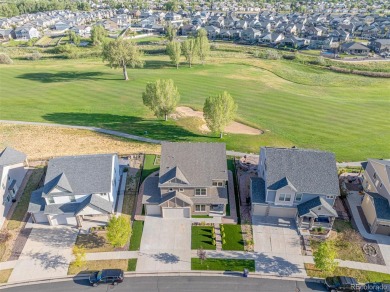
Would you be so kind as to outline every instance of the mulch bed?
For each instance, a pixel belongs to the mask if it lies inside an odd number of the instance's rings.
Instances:
[[[8,257],[8,261],[17,260],[18,260],[22,252],[30,234],[32,230],[32,228],[23,228],[18,235],[13,246],[11,254],[9,258]]]

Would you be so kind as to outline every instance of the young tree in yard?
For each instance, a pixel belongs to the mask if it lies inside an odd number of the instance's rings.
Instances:
[[[73,265],[77,267],[81,267],[85,265],[86,261],[86,252],[84,247],[75,245],[72,251],[75,258]]]
[[[166,37],[170,42],[173,41],[177,34],[177,29],[173,26],[170,24],[165,28],[166,33]]]
[[[123,71],[124,79],[128,80],[127,70],[127,66],[130,66],[132,68],[139,67],[143,67],[144,62],[141,60],[142,54],[133,42],[121,38],[114,41],[105,44],[103,48],[103,61],[108,61],[111,68],[116,68],[121,67]]]
[[[94,25],[91,31],[91,40],[93,45],[95,46],[104,43],[104,40],[107,35],[107,31],[105,29],[102,25]]]
[[[199,258],[201,262],[202,265],[204,260],[205,261],[207,259],[207,255],[205,250],[201,247],[197,250],[198,259]]]
[[[207,35],[207,31],[203,28],[198,31],[198,32],[196,40],[197,42],[197,49],[199,58],[203,65],[210,52],[210,46],[209,41]]]
[[[171,61],[176,66],[177,70],[180,62],[181,52],[181,46],[180,42],[176,41],[172,41],[167,44],[167,48],[166,49]]]
[[[220,138],[222,138],[224,129],[234,118],[237,110],[237,106],[235,103],[233,98],[228,92],[224,91],[224,92],[215,96],[211,96],[207,98],[204,104],[203,113],[207,125],[210,130],[215,133],[220,132]]]
[[[81,37],[74,32],[75,31],[70,30],[68,36],[69,34],[69,40],[75,44],[77,46],[79,45],[81,41]]]
[[[174,83],[172,79],[164,80],[158,80],[153,83],[147,83],[145,92],[143,92],[142,96],[144,105],[150,108],[154,112],[155,116],[160,117],[164,116],[166,122],[168,118],[168,115],[172,113],[175,109],[180,97],[178,90]]]
[[[194,60],[197,55],[198,50],[198,45],[196,39],[192,38],[189,38],[183,42],[182,45],[182,52],[188,62],[190,69]]]
[[[337,257],[337,252],[333,242],[328,240],[321,243],[318,248],[313,254],[315,266],[317,269],[328,272],[333,272],[337,266],[339,264],[335,261],[336,255]]]
[[[127,217],[120,215],[122,216],[115,217],[117,216],[114,216],[109,220],[107,228],[107,238],[110,244],[115,247],[123,247],[128,241],[130,237],[132,232],[130,223]]]

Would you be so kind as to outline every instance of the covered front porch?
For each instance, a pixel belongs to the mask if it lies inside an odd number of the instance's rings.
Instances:
[[[336,210],[323,198],[318,196],[297,206],[298,211],[296,220],[297,222],[298,229],[303,230],[313,230],[317,228],[320,230],[330,230],[332,227],[335,219],[338,215]]]

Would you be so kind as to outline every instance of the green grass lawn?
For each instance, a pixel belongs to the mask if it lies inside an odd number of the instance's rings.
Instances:
[[[191,247],[193,249],[197,249],[202,248],[206,250],[215,250],[216,246],[212,243],[213,239],[212,238],[212,231],[213,227],[209,226],[192,226]]]
[[[156,155],[146,154],[144,160],[144,161],[141,178],[141,182],[148,176],[159,169],[159,165],[155,165],[154,163],[156,158]]]
[[[337,267],[333,273],[325,272],[316,269],[314,265],[305,263],[305,268],[308,276],[313,277],[325,278],[331,276],[338,276],[342,275],[356,278],[360,283],[375,282],[390,282],[390,274],[381,273],[362,270],[353,269],[341,267]]]
[[[144,223],[144,221],[135,221],[133,222],[132,231],[132,235],[130,241],[130,245],[129,250],[132,251],[138,251],[140,248]]]
[[[233,259],[221,259],[209,258],[204,260],[202,264],[199,258],[191,258],[191,270],[203,270],[226,271],[238,271],[242,272],[244,269],[248,269],[251,273],[255,271],[255,260]]]
[[[294,146],[334,151],[338,161],[364,160],[369,157],[383,158],[388,156],[390,140],[390,119],[388,112],[390,102],[387,96],[390,83],[388,79],[373,78],[337,73],[284,60],[275,61],[255,59],[220,58],[212,64],[196,65],[192,68],[183,65],[177,71],[169,62],[167,56],[147,56],[144,69],[128,69],[130,81],[122,81],[121,71],[110,68],[97,59],[67,60],[41,60],[36,62],[16,60],[14,65],[0,65],[0,83],[8,85],[2,87],[1,118],[6,119],[97,126],[157,139],[176,141],[193,141],[226,142],[228,149],[257,153],[260,146]],[[230,92],[238,104],[238,120],[265,130],[265,134],[256,136],[229,134],[220,139],[212,135],[202,133],[190,124],[182,124],[173,120],[166,122],[156,118],[142,103],[142,94],[147,83],[162,77],[173,79],[181,94],[180,105],[186,105],[198,109],[202,109],[205,98],[225,90]]]
[[[135,271],[136,269],[137,262],[137,258],[133,259],[129,259],[128,261],[128,264],[127,271]]]
[[[244,249],[244,243],[241,229],[241,225],[231,224],[223,224],[224,231],[225,235],[225,239],[226,243],[221,247],[225,250],[234,250],[243,251]]]
[[[11,230],[19,228],[22,221],[27,211],[28,207],[30,201],[31,193],[37,189],[44,173],[44,168],[35,168],[32,173],[21,197],[19,202],[18,202],[13,214],[12,213],[11,219],[8,223],[7,228]]]

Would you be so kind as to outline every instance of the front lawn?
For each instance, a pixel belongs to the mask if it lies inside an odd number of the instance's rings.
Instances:
[[[225,250],[231,250],[244,251],[244,243],[241,229],[241,225],[231,224],[223,224],[224,231],[225,235],[225,243],[221,247]],[[221,236],[222,234],[222,229],[221,231]]]
[[[206,250],[215,250],[217,246],[213,245],[212,232],[213,227],[209,226],[192,226],[192,232],[191,241],[192,239],[191,248],[193,249],[197,249],[202,248]]]
[[[121,269],[124,271],[131,271],[135,270],[136,263],[137,259],[132,259],[126,260],[128,259],[116,260],[118,259],[114,260],[104,260],[86,261],[85,265],[82,267],[76,267],[72,261],[70,264],[68,270],[68,275],[84,274],[88,274],[94,271],[98,271],[104,269]]]
[[[134,221],[132,227],[132,235],[130,241],[130,245],[129,250],[132,251],[138,251],[140,248],[144,223],[144,221]]]
[[[360,234],[355,231],[352,227],[351,222],[345,222],[340,220],[336,220],[334,224],[333,229],[338,232],[326,240],[332,240],[334,241],[337,253],[337,258],[342,260],[346,260],[362,262],[367,262],[367,260],[362,249],[363,239]],[[316,239],[311,239],[311,247],[314,253],[316,251],[321,241]]]
[[[8,269],[4,270],[1,270],[0,275],[0,283],[7,283],[10,276],[13,270],[14,269]]]
[[[199,258],[191,258],[191,270],[202,270],[225,271],[238,271],[242,272],[244,269],[248,269],[251,273],[255,271],[255,260],[237,259],[219,259],[211,258],[204,260],[202,264]]]
[[[338,276],[342,275],[356,278],[360,283],[375,282],[386,282],[390,281],[390,274],[361,270],[342,267],[337,267],[333,273],[326,272],[319,270],[315,268],[314,264],[309,264],[305,263],[305,268],[308,276],[313,277],[325,278],[331,276]]]
[[[157,164],[155,165],[154,163],[156,159],[157,156],[155,155],[150,154],[146,154],[144,158],[144,162],[142,171],[141,182],[143,182],[145,178],[151,174],[159,169],[159,165]]]
[[[81,246],[85,248],[87,253],[106,252],[114,251],[116,250],[107,240],[106,232],[103,231],[101,232],[85,234],[80,234],[77,236],[76,243],[74,243],[78,246]]]
[[[22,221],[27,211],[30,200],[31,194],[34,191],[39,188],[39,184],[45,171],[46,170],[42,167],[33,170],[31,175],[28,181],[21,197],[11,217],[11,219],[8,223],[7,227],[9,230],[13,230],[19,228]]]

